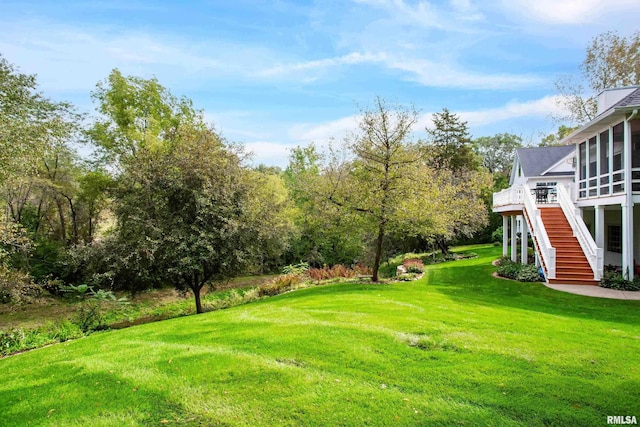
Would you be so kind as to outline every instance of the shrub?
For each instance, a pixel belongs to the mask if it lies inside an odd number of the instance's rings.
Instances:
[[[42,289],[34,283],[29,275],[21,272],[19,270],[8,267],[4,265],[0,264],[0,303],[7,303],[20,304],[29,302],[35,297],[39,297],[42,293]]]
[[[492,233],[491,238],[492,242],[494,242],[500,244],[502,243],[503,239],[503,227],[499,227]]]
[[[34,329],[9,329],[5,331],[0,331],[0,355],[7,355],[21,351],[27,350],[58,342],[62,342],[83,336],[83,332],[75,325],[67,320],[55,323],[49,323],[41,327]]]
[[[618,290],[632,291],[636,291],[640,290],[640,277],[634,277],[633,281],[625,279],[621,273],[613,271],[605,271],[602,279],[600,283],[601,287]]]
[[[294,289],[294,287],[302,282],[302,276],[298,274],[283,274],[262,285],[258,288],[258,292],[259,296],[274,296]]]
[[[525,265],[519,265],[520,267],[516,277],[516,280],[523,282],[536,282],[540,281],[540,275],[538,269],[539,268],[532,264]]]
[[[351,278],[361,276],[371,275],[372,273],[371,268],[361,265],[357,265],[352,268],[348,268],[343,265],[339,264],[329,268],[327,265],[322,268],[315,268],[307,270],[307,274],[310,279],[316,281],[327,280],[337,278]]]
[[[422,273],[424,270],[424,264],[422,260],[418,258],[413,258],[409,259],[405,259],[403,262],[403,265],[408,273]]]
[[[300,263],[293,265],[289,265],[282,268],[282,272],[284,275],[293,274],[302,274],[308,271],[310,266],[307,262],[305,262],[301,261]]]
[[[497,272],[499,276],[511,279],[516,280],[520,269],[520,264],[510,262],[508,263],[501,263],[498,268]]]
[[[503,257],[497,262],[498,266],[497,273],[499,276],[523,282],[536,282],[540,281],[540,276],[538,268],[533,264],[529,264],[525,265],[513,262],[509,258]]]

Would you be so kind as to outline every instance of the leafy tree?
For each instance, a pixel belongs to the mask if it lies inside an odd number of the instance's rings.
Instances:
[[[140,149],[163,149],[178,135],[182,126],[197,126],[200,130],[205,128],[201,112],[194,110],[191,100],[174,96],[154,78],[146,79],[133,76],[124,76],[118,69],[114,69],[106,80],[99,82],[91,97],[99,104],[98,109],[100,116],[87,133],[90,141],[98,147],[105,161],[118,165],[130,158],[135,157]]]
[[[580,75],[563,75],[556,80],[555,84],[560,96],[558,103],[567,113],[566,117],[556,117],[562,121],[568,120],[573,123],[582,124],[595,118],[597,111],[597,94],[607,88],[635,85],[640,84],[640,32],[636,32],[626,37],[618,35],[616,31],[608,31],[593,38],[586,50],[586,56],[580,66]]]
[[[239,159],[213,131],[191,130],[184,130],[168,151],[140,150],[119,180],[120,186],[116,192],[115,211],[118,222],[115,246],[121,257],[115,279],[129,279],[137,289],[171,282],[176,288],[193,291],[197,313],[202,313],[201,290],[207,283],[236,276],[255,260],[265,245],[272,252],[283,249],[289,228],[287,217],[283,213],[286,197],[275,188],[265,186],[265,178],[242,167]]]
[[[73,135],[81,118],[69,103],[55,103],[46,98],[37,91],[37,84],[35,76],[21,73],[0,54],[0,185],[9,177],[31,173],[36,167],[38,162],[52,146],[68,141]]]
[[[497,173],[509,175],[513,162],[516,149],[522,147],[522,139],[520,136],[506,133],[496,135],[489,137],[482,137],[478,138],[473,141],[473,147],[475,152],[482,160],[482,165],[492,174]]]
[[[363,252],[363,230],[357,219],[351,212],[347,212],[329,201],[325,195],[328,184],[322,166],[323,157],[317,151],[314,144],[304,147],[297,147],[291,151],[289,164],[284,173],[285,182],[296,208],[294,212],[297,232],[291,243],[286,259],[286,263],[295,263],[303,260],[316,267],[339,264],[352,264],[360,258]]]
[[[480,163],[476,155],[473,150],[473,146],[466,122],[462,121],[457,115],[444,108],[442,112],[434,113],[432,120],[434,127],[426,129],[429,154],[433,167],[438,170],[446,169],[456,173],[463,170],[474,170],[478,168]]]
[[[434,129],[426,129],[428,134],[427,147],[430,162],[434,169],[439,180],[439,189],[446,204],[442,206],[442,211],[446,216],[440,215],[436,216],[439,220],[432,228],[431,237],[445,256],[448,252],[450,243],[456,239],[463,237],[469,237],[486,225],[487,221],[487,212],[481,196],[484,189],[491,187],[490,176],[486,172],[480,171],[480,161],[474,150],[466,122],[462,121],[457,115],[444,108],[442,112],[433,114]]]
[[[554,146],[559,145],[559,142],[578,128],[577,126],[573,127],[569,127],[565,125],[560,125],[557,132],[544,136],[541,140],[539,146]]]
[[[372,281],[377,281],[385,234],[397,224],[401,207],[414,208],[427,203],[426,199],[414,205],[400,203],[406,199],[416,200],[421,182],[415,179],[414,168],[420,164],[422,153],[416,144],[411,141],[411,130],[417,119],[417,112],[413,109],[389,106],[380,98],[376,98],[373,109],[363,111],[359,126],[358,132],[347,141],[349,156],[353,156],[353,161],[345,160],[345,156],[335,152],[325,172],[327,184],[327,199],[335,205],[364,217],[368,228],[375,237],[375,250]]]
[[[180,290],[190,290],[194,295],[197,313],[202,313],[201,290],[209,282],[229,278],[241,273],[258,258],[263,247],[267,247],[269,256],[274,257],[285,248],[291,224],[287,216],[288,198],[279,177],[251,170],[242,165],[244,154],[226,142],[212,129],[204,125],[201,114],[192,109],[190,101],[177,99],[154,79],[146,80],[135,77],[124,77],[116,70],[110,76],[109,82],[100,88],[96,97],[101,103],[99,109],[104,115],[89,134],[101,147],[106,157],[117,161],[120,171],[113,194],[116,225],[111,237],[104,241],[109,253],[116,255],[109,259],[107,277],[117,286],[124,285],[133,291],[170,283]]]

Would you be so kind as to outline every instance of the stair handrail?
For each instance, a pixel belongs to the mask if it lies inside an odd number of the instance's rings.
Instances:
[[[594,274],[594,280],[601,280],[603,271],[603,248],[598,248],[592,236],[582,218],[578,213],[578,210],[572,200],[566,188],[561,185],[557,185],[557,193],[558,201],[572,229],[574,237],[577,239],[585,255]]]
[[[536,204],[529,187],[526,183],[523,187],[522,196],[524,203],[524,214],[528,217],[528,221],[531,233],[534,238],[540,256],[543,262],[543,268],[546,269],[545,274],[547,279],[556,279],[556,249],[552,246],[541,217],[541,213]]]

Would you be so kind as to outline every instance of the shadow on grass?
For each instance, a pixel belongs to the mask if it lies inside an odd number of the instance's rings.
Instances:
[[[63,362],[45,366],[36,366],[32,371],[33,376],[29,378],[3,378],[4,383],[0,388],[0,412],[3,425],[22,425],[27,421],[39,425],[97,425],[160,425],[165,421],[178,422],[182,425],[200,425],[201,418],[188,414],[185,408],[173,401],[169,389],[164,393],[149,388],[142,383],[136,383],[112,372],[95,371]]]
[[[549,314],[596,320],[613,321],[636,325],[640,323],[640,301],[614,300],[583,296],[556,291],[546,287],[541,283],[529,283],[509,281],[493,277],[492,273],[497,269],[490,263],[498,257],[498,252],[493,248],[483,250],[480,258],[467,261],[455,261],[426,271],[425,276],[428,284],[439,292],[458,302],[478,304],[492,306],[510,307]]]

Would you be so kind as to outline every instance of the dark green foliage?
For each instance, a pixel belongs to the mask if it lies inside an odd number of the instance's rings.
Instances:
[[[501,226],[498,228],[492,233],[491,238],[492,242],[501,243],[502,243],[503,239],[503,227]]]
[[[445,108],[441,112],[433,114],[433,129],[427,129],[427,133],[429,137],[429,151],[431,160],[435,169],[446,169],[456,173],[469,170],[476,170],[480,165],[480,161],[474,152],[471,137],[468,130],[467,122],[461,120],[459,116]]]
[[[55,323],[51,323],[39,328],[27,330],[20,328],[16,329],[0,330],[0,355],[7,355],[22,351],[40,347],[51,344],[81,337],[83,334],[76,324],[66,320]]]
[[[617,272],[613,271],[605,271],[602,279],[600,283],[601,287],[618,290],[631,291],[640,291],[640,277],[636,276],[633,280],[629,280],[625,279],[622,273]]]
[[[532,264],[523,265],[523,264],[516,263],[507,258],[504,257],[499,260],[497,272],[499,276],[523,282],[536,282],[540,281],[539,268]]]

